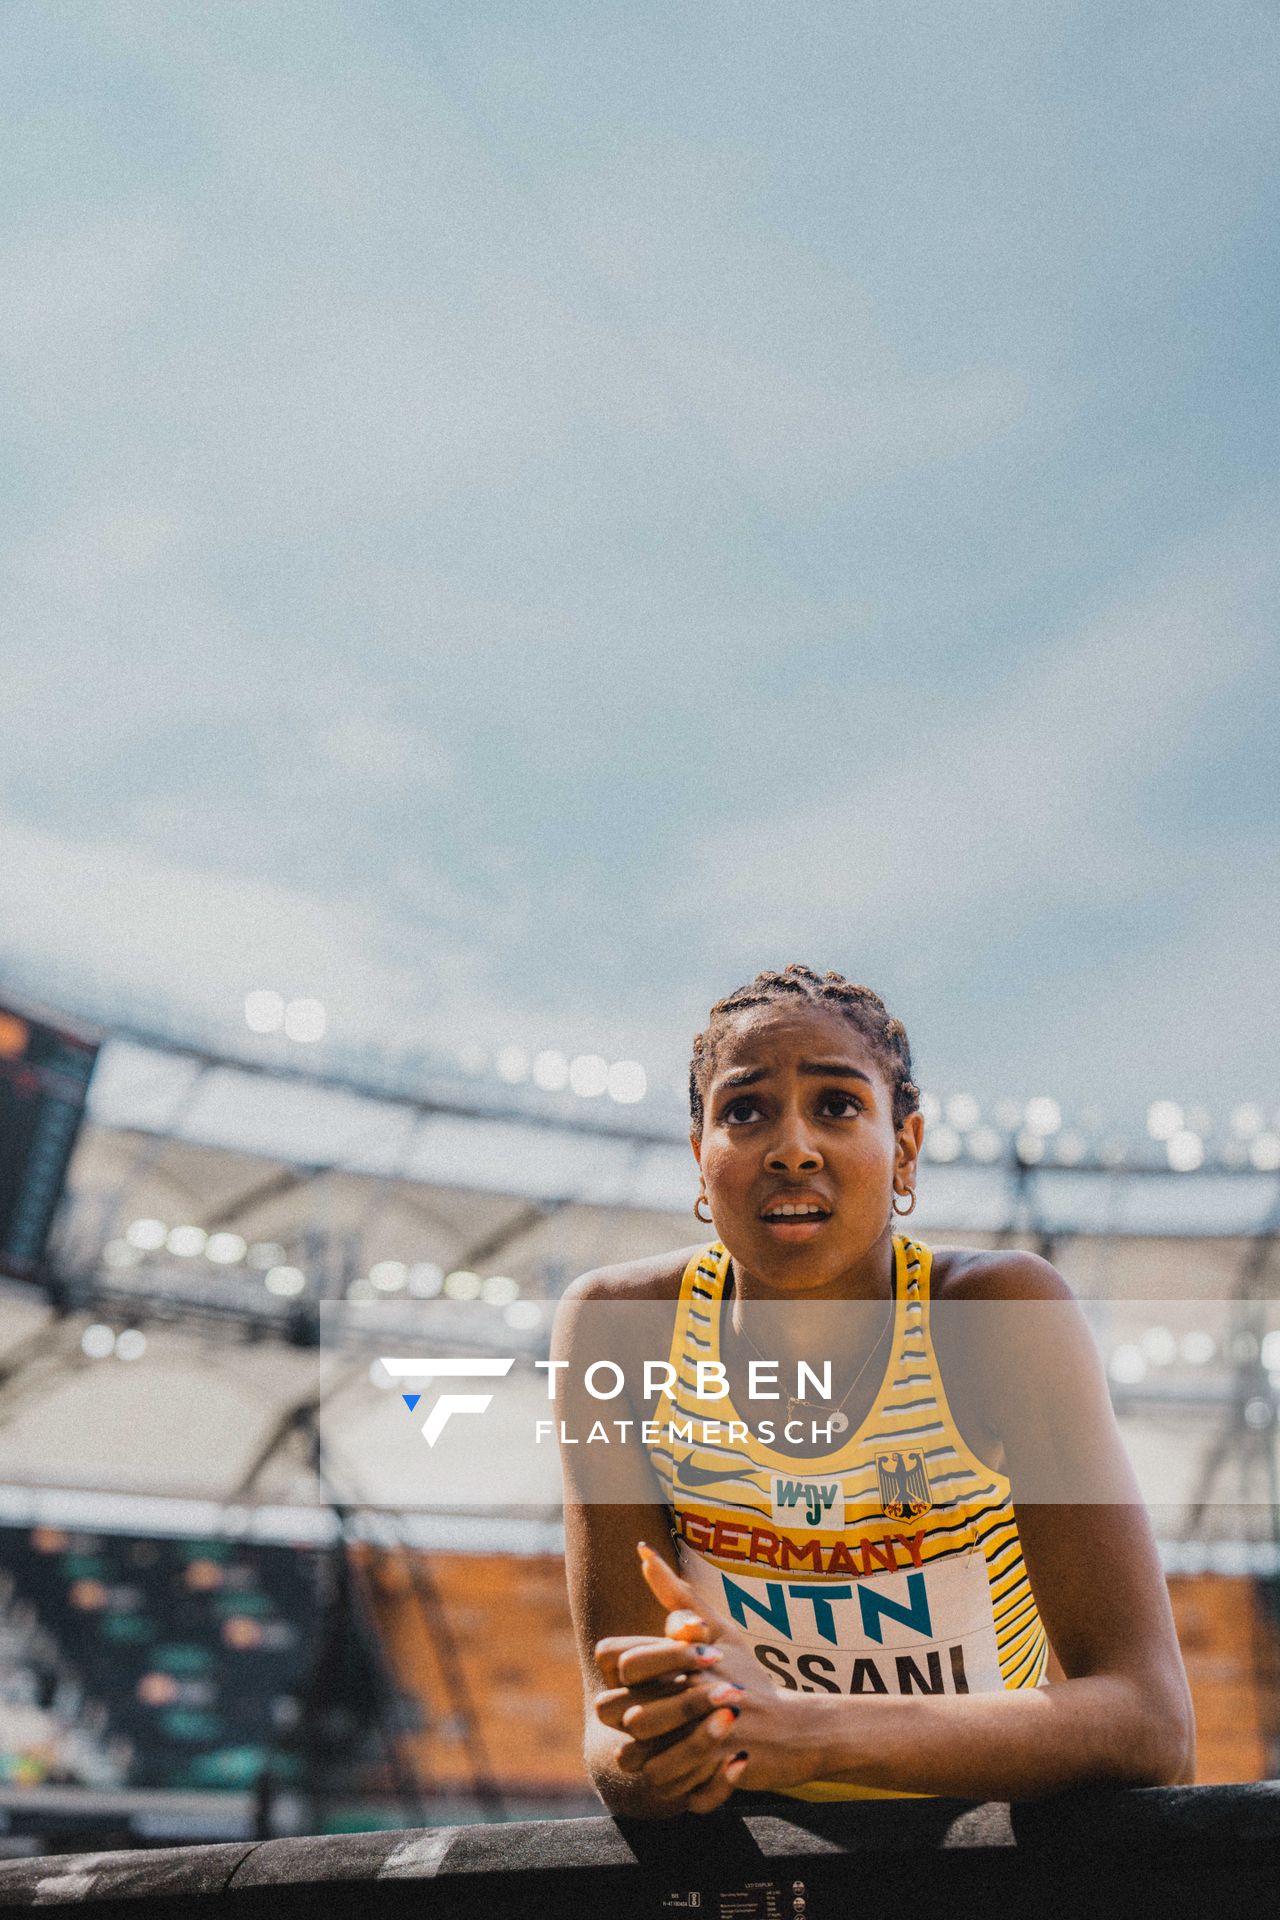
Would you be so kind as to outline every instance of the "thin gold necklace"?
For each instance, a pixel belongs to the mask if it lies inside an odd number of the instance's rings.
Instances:
[[[896,1297],[896,1288],[888,1301],[888,1312],[875,1341],[850,1385],[835,1408],[829,1412],[827,1423],[834,1434],[846,1432],[850,1422],[842,1410],[876,1354],[893,1320]],[[812,1401],[797,1396],[785,1395],[788,1410],[787,1417],[789,1421],[801,1410],[817,1414],[827,1410],[825,1403]],[[743,1326],[736,1325],[730,1305],[730,1321],[735,1333],[745,1340],[760,1360],[769,1366],[779,1364],[765,1356]]]

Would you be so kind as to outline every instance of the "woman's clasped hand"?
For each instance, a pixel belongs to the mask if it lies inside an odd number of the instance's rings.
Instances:
[[[651,1794],[677,1812],[709,1813],[723,1804],[738,1785],[761,1791],[797,1784],[814,1775],[813,1727],[800,1696],[777,1691],[762,1673],[744,1633],[700,1604],[695,1591],[643,1542],[639,1550],[645,1581],[666,1612],[665,1637],[621,1636],[599,1640],[594,1650],[599,1669],[608,1684],[594,1699],[595,1714],[607,1726],[629,1736],[616,1761],[621,1771],[642,1777]]]

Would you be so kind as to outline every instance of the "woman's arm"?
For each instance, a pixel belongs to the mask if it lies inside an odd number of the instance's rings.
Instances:
[[[596,1789],[611,1812],[639,1818],[667,1817],[685,1810],[691,1796],[708,1783],[728,1757],[702,1727],[678,1774],[691,1777],[687,1787],[677,1778],[656,1782],[618,1767],[618,1755],[625,1749],[636,1752],[636,1742],[626,1733],[604,1723],[596,1711],[597,1698],[616,1692],[648,1659],[639,1644],[629,1655],[629,1639],[648,1648],[664,1642],[664,1611],[645,1583],[637,1550],[642,1539],[669,1548],[669,1514],[650,1469],[636,1460],[635,1492],[649,1496],[625,1505],[590,1499],[589,1466],[580,1447],[562,1449],[566,1571],[570,1608],[584,1684],[586,1767]],[[714,1703],[704,1696],[718,1680],[714,1662],[701,1662],[693,1647],[687,1646],[666,1660],[667,1678],[639,1681],[633,1698],[652,1703],[683,1689],[699,1723],[712,1713]],[[561,1377],[571,1382],[581,1378],[586,1340],[578,1307],[610,1298],[608,1280],[588,1274],[567,1289],[557,1314],[551,1356],[571,1362]],[[655,1752],[678,1736],[669,1736],[639,1750]]]
[[[823,1727],[821,1775],[876,1786],[977,1798],[1020,1799],[1086,1784],[1157,1785],[1188,1781],[1194,1772],[1194,1722],[1175,1627],[1150,1523],[1119,1435],[1102,1369],[1086,1323],[1066,1284],[1048,1263],[1028,1254],[1004,1254],[979,1263],[939,1303],[935,1341],[945,1372],[948,1347],[979,1373],[977,1386],[987,1425],[1003,1447],[1028,1574],[1040,1616],[1064,1676],[1056,1685],[955,1699],[879,1697],[848,1704],[830,1697],[814,1702],[814,1725]]]

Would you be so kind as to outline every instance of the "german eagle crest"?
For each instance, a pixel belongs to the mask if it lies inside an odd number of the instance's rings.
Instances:
[[[876,1456],[880,1495],[885,1513],[889,1518],[902,1519],[918,1517],[932,1507],[933,1499],[923,1455],[919,1450],[880,1452]]]

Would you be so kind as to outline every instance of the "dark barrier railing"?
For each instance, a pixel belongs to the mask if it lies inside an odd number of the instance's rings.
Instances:
[[[715,1816],[656,1823],[591,1819],[452,1827],[145,1851],[55,1856],[0,1865],[0,1908],[38,1907],[47,1914],[78,1912],[79,1920],[233,1920],[246,1915],[374,1920],[401,1915],[479,1917],[606,1916],[606,1920],[662,1920],[679,1913],[721,1920],[965,1920],[1073,1920],[1114,1915],[1269,1920],[1280,1911],[1280,1781],[1242,1786],[1095,1792],[1015,1807],[926,1800],[815,1806],[764,1796],[741,1796]]]

